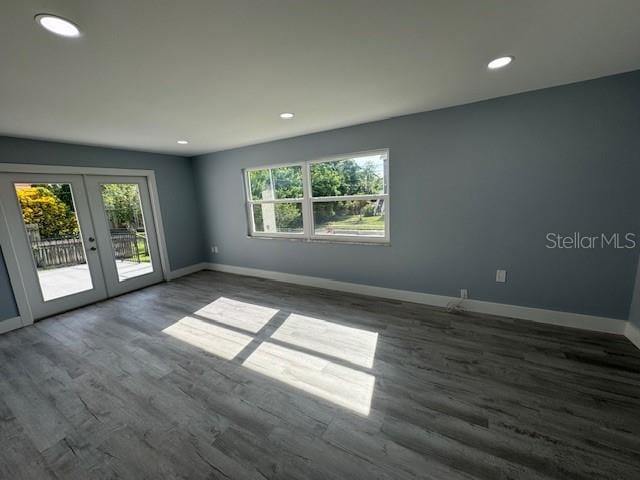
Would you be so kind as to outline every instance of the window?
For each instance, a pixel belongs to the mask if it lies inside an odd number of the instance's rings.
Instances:
[[[257,168],[245,170],[245,178],[250,236],[260,236],[345,241],[370,242],[389,242],[388,150],[374,151],[310,161],[289,165]]]

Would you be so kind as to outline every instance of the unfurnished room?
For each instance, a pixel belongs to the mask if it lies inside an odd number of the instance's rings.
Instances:
[[[640,471],[640,0],[0,0],[0,479],[452,480],[501,479],[638,480]]]

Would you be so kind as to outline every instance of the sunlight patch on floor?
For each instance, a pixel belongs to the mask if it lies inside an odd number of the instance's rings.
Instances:
[[[312,355],[265,341],[244,361],[243,366],[251,370],[280,381],[306,392],[363,415],[369,415],[375,380],[375,376]]]
[[[188,316],[183,318],[174,324],[164,329],[163,332],[179,340],[183,341],[208,352],[228,360],[232,359],[240,353],[253,339],[253,337],[219,326],[194,318]]]
[[[256,333],[268,323],[271,319],[279,310],[246,302],[234,300],[225,297],[221,297],[193,313],[199,316],[253,333]]]
[[[353,364],[368,368],[372,368],[375,355],[378,333],[361,329],[345,326],[341,324],[306,316],[295,314],[291,314],[271,337],[277,340],[343,360]]]
[[[246,302],[221,297],[163,330],[167,334],[198,348],[227,360],[232,360],[253,371],[362,415],[369,415],[376,377],[367,371],[373,367],[378,338],[378,332],[344,325],[338,321],[331,321],[293,313],[288,315],[280,325],[274,318],[280,310]]]

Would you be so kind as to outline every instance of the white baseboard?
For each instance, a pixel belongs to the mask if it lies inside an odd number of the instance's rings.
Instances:
[[[205,262],[192,265],[175,270],[170,271],[168,276],[168,280],[173,280],[178,278],[184,276],[203,270],[209,269],[209,264]]]
[[[624,333],[627,338],[640,350],[640,328],[631,322],[627,322],[626,328]]]
[[[282,282],[340,291],[422,304],[439,307],[446,307],[451,301],[459,301],[459,298],[447,296],[387,288],[339,281],[316,277],[221,264],[203,262],[169,272],[169,280],[171,280],[203,270],[212,270],[235,274],[269,279]],[[505,304],[468,299],[463,302],[464,309],[472,312],[528,320],[542,323],[615,334],[624,335],[636,346],[640,349],[640,327],[628,322],[618,319]],[[0,334],[22,327],[21,316],[0,320]]]
[[[269,279],[283,282],[385,298],[411,302],[439,307],[445,307],[452,301],[460,301],[459,297],[454,297],[402,290],[345,282],[310,276],[300,275],[223,264],[209,263],[206,268],[211,270]],[[621,335],[625,333],[626,321],[612,318],[557,311],[468,299],[464,301],[462,305],[465,310],[473,312],[527,320],[548,324]]]
[[[22,320],[20,316],[9,318],[4,320],[0,320],[0,334],[1,334],[20,328],[24,326]]]

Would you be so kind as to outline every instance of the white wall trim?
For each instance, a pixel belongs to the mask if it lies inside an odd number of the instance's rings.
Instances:
[[[49,174],[102,175],[100,176],[143,176],[148,177],[154,174],[154,170],[99,167],[76,166],[45,164],[2,163],[0,163],[0,172],[15,173],[13,172],[24,173]]]
[[[626,328],[624,333],[627,338],[640,350],[640,328],[631,322],[627,322]]]
[[[160,200],[154,171],[148,171],[145,175],[140,176],[147,176],[147,184],[149,192],[151,204],[151,207],[154,219],[156,234],[161,259],[161,266],[163,273],[164,280],[169,280],[171,271],[168,254],[168,249],[165,236],[165,231],[160,204]]]
[[[202,262],[168,272],[168,280],[172,280],[204,270],[209,270],[268,279],[289,283],[377,297],[386,298],[445,308],[452,301],[460,301],[457,297],[438,295],[345,282],[322,278],[222,264]],[[463,306],[466,311],[527,320],[542,323],[607,333],[624,335],[640,350],[640,328],[629,322],[617,319],[572,313],[475,300],[465,300]],[[0,321],[0,334],[25,326],[33,322],[25,323],[20,316]]]
[[[18,327],[28,325],[34,322],[33,312],[29,303],[23,278],[19,263],[15,253],[12,238],[9,232],[9,227],[4,210],[4,206],[0,203],[0,244],[4,257],[5,263],[17,308],[20,316],[15,318],[21,318],[21,323]]]
[[[168,278],[168,280],[172,280],[204,270],[209,269],[209,264],[205,262],[195,264],[175,270],[170,271]]]
[[[283,282],[385,298],[417,303],[439,307],[445,307],[452,301],[460,301],[457,297],[446,296],[345,282],[310,276],[300,275],[223,264],[209,263],[207,269],[241,275],[265,278]],[[542,323],[622,335],[625,333],[626,321],[612,318],[512,305],[476,300],[464,300],[462,305],[465,310],[473,312],[527,320]]]
[[[0,320],[0,334],[1,334],[26,326],[23,322],[20,316],[17,317],[9,318],[8,319]]]

